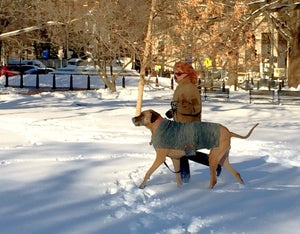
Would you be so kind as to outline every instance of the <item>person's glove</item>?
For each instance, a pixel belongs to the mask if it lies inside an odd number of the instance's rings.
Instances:
[[[174,101],[172,101],[171,104],[171,108],[174,114],[175,111],[176,112],[178,106],[178,102]]]
[[[173,118],[173,112],[171,108],[170,110],[169,110],[165,113],[166,117],[170,119]]]
[[[174,117],[173,116],[177,109],[178,103],[179,102],[172,101],[171,104],[171,109],[166,112],[165,115],[168,116],[166,117],[170,119]]]

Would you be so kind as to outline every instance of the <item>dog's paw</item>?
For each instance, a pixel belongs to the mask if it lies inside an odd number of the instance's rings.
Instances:
[[[145,187],[144,183],[143,185],[142,183],[139,187],[140,189],[144,189]]]

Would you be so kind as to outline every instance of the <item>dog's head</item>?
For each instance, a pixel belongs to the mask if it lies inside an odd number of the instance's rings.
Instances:
[[[155,121],[161,117],[162,116],[158,113],[152,110],[147,110],[142,112],[140,112],[142,113],[138,116],[132,118],[132,122],[133,122],[135,126],[145,126],[149,128],[151,128],[151,126]]]

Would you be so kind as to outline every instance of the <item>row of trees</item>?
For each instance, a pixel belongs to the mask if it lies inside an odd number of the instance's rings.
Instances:
[[[225,70],[230,71],[229,82],[233,82],[237,78],[239,50],[242,46],[251,53],[255,54],[255,41],[254,32],[261,23],[257,16],[261,16],[277,29],[288,44],[289,54],[289,85],[295,87],[300,84],[300,47],[300,22],[299,3],[295,0],[263,0],[259,1],[253,0],[234,1],[230,0],[161,0],[157,2],[153,0],[60,0],[0,0],[0,44],[2,51],[8,51],[18,47],[21,51],[34,44],[51,43],[53,48],[63,46],[66,56],[70,48],[78,54],[85,54],[91,58],[101,77],[109,89],[116,91],[114,82],[118,75],[108,76],[106,72],[106,66],[111,64],[113,59],[126,56],[141,61],[141,80],[144,81],[145,70],[157,63],[161,64],[165,67],[172,66],[165,61],[171,62],[191,58],[198,70],[204,70],[203,62],[208,56],[214,64],[221,65]],[[259,62],[257,56],[252,56],[246,65],[250,67]]]

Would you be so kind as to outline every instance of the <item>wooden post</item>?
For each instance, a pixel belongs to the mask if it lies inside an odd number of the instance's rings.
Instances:
[[[239,79],[235,78],[234,86],[234,90],[237,91],[238,89],[238,80]]]
[[[123,75],[122,82],[122,87],[125,88],[125,77]]]
[[[171,78],[171,89],[174,90],[174,80],[175,79]]]
[[[158,76],[156,76],[156,80],[155,84],[156,82],[156,87],[159,87],[158,82]]]
[[[39,89],[39,73],[37,71],[36,78],[36,88]]]
[[[9,83],[8,74],[5,75],[6,79],[5,87],[8,87],[9,85]]]
[[[207,87],[205,87],[204,90],[204,98],[206,101],[207,97]]]
[[[73,77],[71,73],[70,78],[70,90],[73,90]]]
[[[90,86],[90,75],[88,75],[87,80],[87,89],[90,90],[91,89]]]
[[[20,88],[23,88],[24,87],[23,82],[23,72],[21,72],[20,75]]]
[[[56,77],[54,73],[53,75],[53,85],[52,89],[56,89]]]

